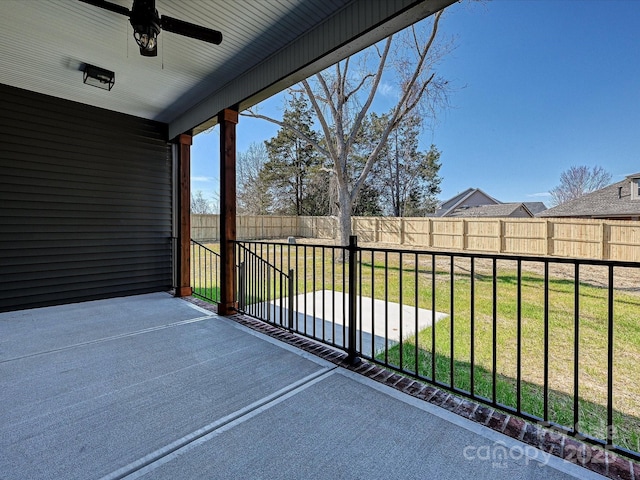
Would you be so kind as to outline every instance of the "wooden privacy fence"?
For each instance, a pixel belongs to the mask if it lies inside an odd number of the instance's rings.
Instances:
[[[352,233],[358,236],[359,242],[373,242],[399,246],[480,252],[540,256],[549,256],[629,261],[640,261],[640,221],[628,221],[550,218],[546,219],[524,218],[448,218],[430,217],[408,218],[374,217],[352,217]],[[237,238],[243,240],[285,238],[289,236],[334,240],[336,236],[336,219],[331,217],[257,216],[238,216],[237,221]],[[192,238],[198,241],[217,241],[219,237],[219,215],[192,215]]]

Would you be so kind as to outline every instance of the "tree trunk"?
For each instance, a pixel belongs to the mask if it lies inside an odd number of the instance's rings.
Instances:
[[[349,242],[349,237],[351,234],[351,217],[352,203],[350,195],[347,188],[340,186],[338,188],[337,232],[338,245],[347,246]]]

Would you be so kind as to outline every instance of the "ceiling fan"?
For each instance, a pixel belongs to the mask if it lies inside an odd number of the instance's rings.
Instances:
[[[163,30],[217,45],[223,40],[221,32],[164,15],[160,16],[155,7],[155,0],[134,0],[131,10],[125,7],[103,0],[79,0],[79,1],[123,15],[128,16],[134,31],[134,37],[140,48],[140,55],[152,57],[157,55],[157,35]]]

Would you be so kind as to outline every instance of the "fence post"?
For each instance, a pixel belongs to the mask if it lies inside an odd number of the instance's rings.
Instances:
[[[356,336],[357,319],[356,310],[357,300],[356,296],[357,292],[357,253],[358,249],[356,236],[351,235],[349,238],[349,244],[348,248],[349,262],[348,292],[349,296],[348,329],[349,341],[348,339],[347,362],[351,365],[357,365],[361,362],[356,347]]]
[[[294,326],[294,269],[289,269],[288,282],[289,282],[288,287],[288,329],[293,332]]]

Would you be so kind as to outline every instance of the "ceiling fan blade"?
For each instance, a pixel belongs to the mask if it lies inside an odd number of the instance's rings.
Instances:
[[[116,13],[127,16],[130,16],[130,10],[125,7],[103,0],[78,0],[81,2],[107,10]]]
[[[218,45],[222,42],[222,34],[221,32],[170,17],[163,15],[161,17],[161,26],[162,30],[178,34],[199,40]]]

